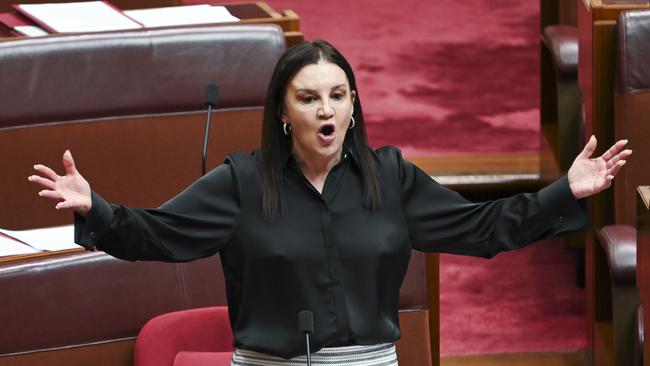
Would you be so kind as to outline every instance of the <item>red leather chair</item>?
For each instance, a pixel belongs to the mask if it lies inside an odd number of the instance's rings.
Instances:
[[[200,308],[168,313],[156,317],[148,321],[138,335],[135,346],[135,366],[182,366],[186,365],[199,366],[229,366],[233,352],[232,341],[233,335],[229,324],[227,307],[214,307]]]

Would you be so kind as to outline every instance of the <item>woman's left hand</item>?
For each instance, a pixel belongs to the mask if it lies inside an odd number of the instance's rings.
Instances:
[[[596,149],[597,143],[596,138],[592,135],[582,151],[574,161],[568,172],[568,177],[570,188],[575,197],[579,199],[587,197],[597,193],[611,186],[612,181],[616,175],[626,162],[626,158],[632,154],[632,150],[627,149],[623,149],[628,141],[626,140],[620,140],[617,142],[601,156],[596,158],[590,158]]]

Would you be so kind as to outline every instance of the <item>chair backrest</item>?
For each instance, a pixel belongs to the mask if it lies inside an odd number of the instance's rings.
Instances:
[[[274,66],[285,47],[283,32],[274,25],[251,25],[247,26],[166,29],[11,40],[0,42],[0,157],[0,168],[3,172],[3,190],[0,194],[0,228],[17,229],[71,223],[70,214],[52,211],[52,204],[36,197],[36,187],[25,184],[25,177],[32,174],[32,165],[37,162],[61,168],[61,153],[70,148],[80,169],[96,190],[109,200],[133,206],[157,206],[180,191],[200,176],[204,126],[206,115],[203,103],[205,87],[212,82],[220,87],[218,105],[212,122],[208,155],[208,168],[221,163],[228,152],[249,150],[259,145],[265,92]]]
[[[195,111],[203,109],[204,88],[211,82],[220,85],[219,108],[262,106],[273,66],[285,48],[283,34],[275,25],[159,29],[113,33],[41,37],[0,42],[0,68],[2,79],[0,98],[3,102],[0,127],[145,114]]]
[[[618,56],[617,89],[615,96],[615,135],[617,140],[624,138],[629,139],[628,147],[634,151],[634,155],[628,160],[626,166],[618,177],[614,184],[615,206],[615,219],[618,224],[636,225],[635,208],[636,187],[645,184],[650,181],[650,170],[643,163],[644,159],[650,156],[650,121],[648,117],[650,113],[650,11],[646,10],[621,12],[618,21]]]

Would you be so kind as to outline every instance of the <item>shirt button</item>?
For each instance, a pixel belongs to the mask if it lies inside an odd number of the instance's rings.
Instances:
[[[563,222],[565,221],[563,216],[560,216],[559,219],[559,223],[561,224],[565,223]]]

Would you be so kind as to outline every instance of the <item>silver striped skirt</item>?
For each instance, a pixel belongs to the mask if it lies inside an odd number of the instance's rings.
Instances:
[[[322,349],[311,355],[311,362],[313,366],[345,366],[397,366],[398,363],[394,344],[388,343],[379,345],[361,346],[329,347]],[[299,356],[288,360],[262,353],[240,349],[236,349],[233,358],[231,362],[231,366],[302,366],[307,365],[307,356]]]

